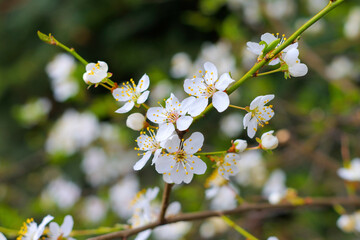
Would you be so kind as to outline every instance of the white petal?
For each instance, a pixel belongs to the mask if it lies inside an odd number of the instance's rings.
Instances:
[[[261,36],[261,40],[266,42],[268,45],[277,39],[274,35],[269,33],[266,33]]]
[[[176,126],[178,130],[183,131],[187,130],[190,126],[193,121],[193,118],[190,116],[183,116],[179,118],[178,118],[176,122]]]
[[[291,76],[295,77],[299,77],[304,76],[307,74],[308,70],[307,66],[305,64],[301,63],[297,63],[297,64],[292,65],[294,66],[289,66],[289,71]]]
[[[296,42],[286,47],[283,51],[284,53],[285,51],[285,53],[294,48],[298,48],[298,42]]]
[[[243,119],[243,123],[244,129],[247,127],[251,118],[251,113],[247,113],[244,117]]]
[[[175,135],[171,137],[170,137],[168,141],[166,142],[165,147],[168,152],[171,153],[177,152],[179,149],[180,144],[180,140],[178,136],[179,135]]]
[[[117,89],[113,90],[112,94],[113,96],[116,100],[117,101],[127,101],[131,99],[131,96],[128,96],[126,93],[126,89],[125,87],[121,87],[119,88],[115,88]],[[123,88],[125,89],[122,89]]]
[[[255,54],[260,55],[265,46],[254,42],[247,42],[247,49],[251,52]]]
[[[165,174],[163,174],[163,180],[167,183],[171,184],[174,183],[170,176],[171,175]]]
[[[0,240],[7,240],[3,233],[0,232]]]
[[[137,103],[140,104],[144,103],[147,99],[149,95],[150,91],[146,91],[142,93],[137,100]]]
[[[209,74],[210,78],[213,78],[214,81],[218,79],[218,72],[216,67],[213,63],[209,62],[205,62],[204,64],[204,68],[206,73]]]
[[[175,129],[174,125],[171,123],[164,123],[160,125],[156,136],[156,140],[158,141],[162,141],[166,139],[171,136]]]
[[[136,163],[133,167],[134,170],[137,171],[142,169],[145,165],[149,159],[151,155],[152,152],[151,151],[147,151],[141,159],[136,162]]]
[[[279,63],[280,63],[280,59],[278,58],[276,58],[272,60],[268,63],[270,66],[273,66]]]
[[[152,107],[148,109],[146,116],[149,120],[155,123],[160,124],[164,123],[166,120],[167,119],[165,115],[166,114],[166,110],[164,108],[160,107]]]
[[[274,100],[275,95],[273,94],[268,94],[270,95],[265,95],[261,97],[261,101],[260,101],[259,105],[264,105],[271,101],[273,98]]]
[[[256,119],[254,118],[252,118],[249,123],[247,129],[247,133],[250,138],[253,138],[254,137],[257,130],[257,124],[258,126]]]
[[[171,172],[175,165],[176,161],[173,158],[175,157],[171,156],[161,155],[157,160],[155,163],[155,169],[157,172],[162,174],[165,173],[167,174]]]
[[[193,117],[197,116],[203,112],[207,106],[208,104],[208,99],[204,97],[201,97],[196,99],[188,111],[189,114]]]
[[[185,174],[185,176],[183,178],[184,183],[189,184],[191,181],[193,177],[193,173],[188,172],[188,174]]]
[[[260,101],[261,103],[261,98],[264,96],[260,96],[256,97],[251,103],[250,106],[250,110],[254,110],[257,106],[258,108]]]
[[[194,79],[186,79],[184,82],[184,91],[189,94],[193,96],[199,96],[201,95],[201,91],[202,89],[206,89],[206,87],[202,78],[196,78]]]
[[[290,50],[285,54],[284,60],[288,66],[294,65],[298,59],[299,53],[298,49],[294,48]]]
[[[229,85],[230,84],[235,81],[230,77],[229,73],[225,73],[223,74],[222,74],[217,82],[216,81],[215,88],[221,91],[224,91]]]
[[[95,69],[95,63],[90,63],[86,65],[86,71],[91,71],[94,67]]]
[[[125,113],[130,111],[134,106],[135,105],[133,101],[129,101],[125,103],[122,107],[115,111],[117,113]]]
[[[152,160],[152,164],[154,164],[157,160],[159,156],[161,153],[162,149],[160,149],[162,148],[158,149],[154,152],[154,156]]]
[[[166,101],[166,110],[169,111],[173,111],[179,108],[180,102],[176,96],[172,93],[171,92],[170,99],[169,97]]]
[[[153,230],[150,229],[143,231],[138,234],[134,240],[144,240],[148,239],[152,231]]]
[[[62,233],[60,227],[57,223],[53,222],[52,221],[49,225],[50,234],[52,238],[58,238],[58,235],[59,237]]]
[[[228,107],[230,103],[229,96],[228,97],[227,93],[221,91],[217,91],[213,96],[212,102],[214,107],[216,108],[218,112],[222,112],[226,110]]]
[[[188,139],[184,141],[184,143],[183,147],[186,153],[191,154],[193,154],[199,151],[199,149],[203,146],[204,138],[203,134],[199,132],[194,132]]]
[[[150,82],[149,78],[147,74],[144,74],[139,81],[137,86],[136,89],[138,92],[142,92],[148,89]]]
[[[42,221],[40,225],[38,227],[36,231],[33,236],[32,240],[38,240],[42,234],[44,230],[46,225],[51,221],[52,221],[54,217],[49,215],[47,215]]]
[[[87,72],[83,74],[83,80],[87,83],[91,82],[92,83],[97,83],[101,82],[104,77],[100,76],[102,75],[94,74],[90,74],[90,72]]]
[[[181,209],[181,204],[178,202],[172,202],[172,204],[171,202],[166,210],[166,216],[174,215],[180,213]]]
[[[73,228],[74,222],[72,216],[68,215],[66,216],[65,217],[63,223],[61,226],[61,229],[64,237],[65,237],[69,236]]]
[[[98,62],[100,66],[100,70],[107,73],[108,71],[108,66],[106,62],[102,61],[98,61]]]
[[[194,97],[187,97],[189,98],[185,98],[181,103],[181,105],[179,111],[180,115],[185,115],[189,110],[192,106],[193,104],[196,100],[196,98]]]
[[[196,157],[189,157],[188,159],[190,163],[190,164],[193,168],[192,172],[199,175],[204,174],[207,168],[207,166],[200,158]]]
[[[177,163],[177,166],[173,168],[173,170],[171,172],[171,178],[175,184],[179,184],[183,182],[186,178],[188,181],[190,176],[190,182],[193,174],[189,172],[186,172],[181,164]]]

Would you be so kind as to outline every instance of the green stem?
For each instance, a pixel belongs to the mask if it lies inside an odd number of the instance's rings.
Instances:
[[[335,0],[329,2],[329,4],[304,24],[296,31],[282,44],[271,52],[271,56],[275,56],[278,54],[289,45],[293,43],[304,31],[316,22],[325,15],[346,0]],[[268,57],[264,57],[261,61],[256,63],[251,69],[229,88],[226,91],[229,95],[237,89],[246,80],[251,77],[262,67],[271,60],[270,54]],[[213,108],[213,104],[209,104],[206,108],[201,114],[194,118],[194,121],[196,121],[202,117]]]
[[[227,224],[238,232],[246,238],[246,239],[251,240],[260,240],[254,236],[241,227],[235,223],[229,218],[223,215],[221,217],[225,222]]]
[[[149,109],[149,106],[147,104],[143,103],[144,104],[140,104],[147,110]]]
[[[241,107],[233,105],[230,105],[228,106],[236,109],[238,109],[247,111],[246,108]]]
[[[112,89],[112,88],[108,86],[104,83],[100,82],[100,85],[104,87],[105,88],[106,88],[111,91]]]
[[[214,155],[218,155],[227,153],[227,151],[215,151],[213,152],[206,152],[196,153],[195,155],[201,156]]]
[[[283,69],[280,68],[270,71],[262,73],[256,74],[256,77],[261,76],[262,76],[274,73],[282,71],[282,70]]]
[[[18,235],[19,230],[11,229],[10,229],[3,227],[0,226],[0,232],[1,232],[10,237],[14,237]]]
[[[77,230],[73,230],[70,235],[73,237],[78,236],[86,236],[98,234],[103,234],[112,232],[117,231],[123,230],[129,227],[126,225],[117,225],[119,226],[111,227],[101,227],[97,229],[93,229]]]
[[[63,44],[58,41],[54,38],[55,41],[57,46],[58,46],[62,48],[71,54],[76,58],[82,63],[86,66],[88,63],[85,59],[80,56],[74,49],[75,48],[69,48]]]
[[[106,82],[112,87],[115,87],[115,83],[108,78],[106,78]]]

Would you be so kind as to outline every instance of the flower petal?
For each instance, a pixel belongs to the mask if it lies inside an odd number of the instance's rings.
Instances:
[[[175,135],[171,137],[170,137],[166,143],[165,146],[166,150],[170,153],[173,153],[178,151],[180,146],[180,140],[178,136],[179,135]]]
[[[55,218],[54,217],[50,215],[47,215],[42,221],[40,225],[38,227],[34,234],[32,239],[36,239],[36,240],[40,238],[41,234],[42,235],[46,225],[51,221]]]
[[[166,114],[166,110],[164,108],[160,107],[152,107],[148,109],[146,116],[149,120],[155,123],[160,124],[164,123],[165,122],[167,118],[165,114]]]
[[[122,107],[115,111],[117,113],[125,113],[130,111],[134,106],[135,105],[134,102],[129,100],[129,101],[125,103]]]
[[[184,141],[184,143],[183,148],[185,152],[189,154],[193,154],[199,151],[199,149],[203,146],[204,138],[203,134],[199,132],[194,132],[189,138]]]
[[[208,104],[208,99],[204,97],[200,97],[196,99],[188,111],[188,115],[189,114],[193,117],[197,116],[203,112],[207,106]]]
[[[154,156],[152,160],[152,165],[156,162],[158,158],[161,153],[162,149],[160,149],[162,148],[158,149],[154,152]]]
[[[164,123],[160,125],[158,131],[156,135],[156,140],[158,141],[162,141],[166,139],[171,136],[175,129],[174,125],[171,123]]]
[[[146,91],[142,93],[137,100],[137,104],[141,104],[145,102],[147,99],[149,95],[150,91]]]
[[[160,156],[159,157],[155,163],[155,170],[159,173],[170,173],[174,167],[176,162],[173,156],[168,156],[164,154]]]
[[[136,163],[133,167],[134,170],[137,171],[142,169],[145,165],[149,159],[151,155],[152,152],[151,151],[147,151],[141,159],[136,162]]]
[[[268,45],[277,39],[274,35],[269,33],[266,33],[261,36],[261,40],[266,42]]]
[[[294,48],[292,48],[292,49],[288,51],[285,55],[284,60],[288,66],[291,66],[295,64],[297,60],[298,61],[299,61],[298,59],[299,53],[298,49]]]
[[[183,116],[179,118],[178,118],[176,122],[176,126],[178,130],[183,131],[187,130],[190,126],[193,121],[193,118],[190,116]]]
[[[180,115],[185,115],[189,110],[192,106],[193,104],[196,100],[196,98],[194,97],[187,97],[189,98],[185,98],[181,103],[181,105],[179,111]]]
[[[224,91],[229,85],[230,84],[235,81],[231,78],[229,73],[225,73],[223,74],[222,74],[217,82],[216,81],[215,88],[221,91]]]
[[[74,222],[72,216],[68,215],[66,216],[65,217],[63,223],[61,226],[61,229],[64,237],[65,237],[69,236],[73,228]]]
[[[149,78],[147,74],[144,74],[139,81],[137,86],[136,89],[137,92],[142,92],[148,89],[150,82]]]
[[[193,79],[186,79],[184,82],[184,91],[190,95],[195,96],[201,96],[202,94],[203,89],[206,89],[206,87],[202,78],[197,78]]]
[[[216,67],[213,63],[209,62],[205,62],[204,64],[205,74],[209,74],[209,78],[212,78],[213,80],[214,81],[218,79],[218,72]]]
[[[106,62],[102,61],[98,61],[98,62],[100,66],[100,70],[107,73],[108,71],[108,66]]]
[[[259,55],[261,54],[263,49],[264,49],[265,46],[254,42],[247,42],[247,50],[248,50],[253,53]]]
[[[134,240],[144,240],[148,239],[152,231],[153,230],[150,229],[143,231],[138,234]]]
[[[276,58],[272,60],[268,63],[268,65],[273,66],[280,63],[280,59],[278,58]]]
[[[257,130],[257,125],[258,125],[256,120],[257,119],[253,118],[249,121],[249,123],[247,127],[247,133],[250,138],[253,138],[254,137]]]
[[[90,63],[86,65],[86,71],[91,71],[94,67],[95,69],[95,63]]]
[[[258,108],[260,101],[261,103],[261,98],[264,96],[260,96],[256,97],[251,103],[250,106],[250,110],[254,110],[257,106]]]
[[[172,93],[171,93],[169,98],[166,101],[166,110],[169,111],[173,111],[177,110],[180,106],[180,102],[176,96]]]
[[[271,101],[273,98],[274,100],[275,95],[274,94],[271,94],[267,95],[261,96],[261,99],[259,105],[264,105]]]
[[[189,157],[188,159],[189,163],[193,169],[190,170],[195,174],[199,174],[198,175],[204,174],[207,168],[207,167],[206,163],[199,158],[197,157]]]
[[[228,107],[230,103],[229,96],[228,97],[227,93],[221,91],[217,91],[213,96],[212,102],[214,107],[216,108],[218,112],[222,112],[226,110]]]
[[[286,47],[283,51],[284,53],[285,51],[285,53],[294,48],[298,48],[298,42],[296,42]]]
[[[244,117],[243,119],[243,123],[244,129],[247,127],[250,121],[251,117],[251,113],[247,113]]]
[[[291,76],[296,77],[301,77],[306,75],[308,71],[308,68],[305,64],[301,63],[297,63],[292,66],[289,66],[288,70],[289,70]]]
[[[117,101],[121,101],[121,102],[130,100],[131,98],[131,96],[126,94],[126,88],[124,87],[120,87],[113,90],[112,94],[113,96],[116,100]]]

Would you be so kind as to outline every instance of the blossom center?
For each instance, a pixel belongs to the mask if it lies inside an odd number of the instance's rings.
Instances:
[[[177,119],[179,118],[179,114],[176,112],[168,112],[167,114],[167,118],[168,122],[175,123],[176,123]]]

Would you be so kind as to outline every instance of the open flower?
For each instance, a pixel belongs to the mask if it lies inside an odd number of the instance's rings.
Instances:
[[[234,153],[228,153],[224,158],[217,162],[217,163],[219,174],[220,175],[226,179],[228,180],[230,176],[234,176],[235,175],[239,172],[239,168],[236,166],[239,160],[240,160],[240,156],[238,154]]]
[[[193,79],[186,79],[184,83],[184,88],[185,92],[192,96],[196,96],[197,100],[194,104],[192,109],[189,112],[190,115],[195,116],[199,115],[206,107],[208,104],[208,99],[212,97],[212,102],[214,107],[220,112],[225,111],[228,107],[230,103],[229,97],[225,90],[234,80],[230,77],[229,73],[223,73],[218,79],[218,72],[216,66],[210,62],[206,62],[204,65],[204,69],[205,71],[201,77],[196,77],[195,75]],[[202,73],[202,71],[199,72]]]
[[[293,48],[286,53],[283,59],[286,64],[288,68],[288,74],[289,74],[294,77],[300,77],[306,75],[308,71],[308,69],[306,65],[302,63],[300,63],[300,61],[298,57],[299,56],[299,52],[298,49],[294,48]],[[286,73],[285,76],[286,77],[287,77]]]
[[[254,137],[257,130],[257,126],[260,125],[260,126],[264,126],[264,124],[268,124],[268,121],[274,116],[274,112],[272,109],[272,105],[266,106],[265,105],[275,97],[272,93],[271,95],[259,96],[254,99],[251,103],[250,106],[249,111],[245,116],[243,120],[244,129],[248,128],[247,129],[247,133],[250,138]]]
[[[261,41],[263,42],[258,43],[254,42],[247,42],[247,49],[251,52],[259,56],[259,57],[263,55],[263,51],[265,47],[265,43],[261,43],[264,42],[268,45],[280,38],[279,37],[278,33],[276,35],[268,33],[264,33],[266,34],[261,35]],[[286,53],[292,49],[296,49],[298,47],[298,43],[297,42],[290,45],[283,50],[282,53]],[[272,59],[269,63],[269,65],[275,65],[279,63],[280,63],[280,59],[277,57]],[[275,48],[281,45],[286,39],[283,34],[282,37],[280,41]],[[258,60],[262,60],[260,59],[258,58]]]
[[[343,179],[349,181],[360,181],[360,158],[356,158],[351,161],[350,166],[349,166],[346,168],[342,168],[338,169],[337,174]]]
[[[184,139],[180,140],[178,136],[175,135],[169,139],[165,145],[166,149],[169,153],[167,154],[162,154],[155,163],[155,167],[156,171],[162,174],[165,182],[170,183],[174,183],[179,184],[183,182],[188,183],[192,180],[194,174],[204,174],[206,170],[207,166],[199,157],[192,155],[199,151],[203,144],[204,136],[199,132],[194,132],[188,139],[184,141]]]
[[[53,220],[54,217],[47,215],[42,221],[38,227],[37,223],[32,219],[28,219],[23,225],[19,232],[19,237],[18,235],[17,240],[39,240],[42,235],[45,229],[45,227],[49,222]]]
[[[165,107],[154,107],[150,108],[147,112],[147,118],[151,121],[160,125],[156,136],[158,141],[162,141],[166,139],[171,136],[175,129],[175,125],[177,130],[183,131],[189,128],[193,120],[192,116],[186,116],[187,113],[192,104],[194,103],[195,99],[194,97],[189,97],[180,102],[172,92],[170,96],[171,97],[166,100]]]
[[[98,61],[98,63],[90,63],[86,65],[86,71],[83,75],[83,80],[88,84],[93,84],[100,83],[103,79],[107,77],[108,67],[108,66],[105,62],[101,61]]]
[[[148,87],[149,87],[150,81],[148,75],[144,74],[140,80],[139,81],[138,85],[136,85],[132,78],[129,82],[125,83],[120,87],[115,89],[112,93],[116,101],[125,102],[126,102],[122,107],[117,110],[116,109],[116,113],[125,113],[130,111],[135,105],[139,105],[144,103],[147,99],[149,95],[150,91],[147,91]]]
[[[156,138],[156,134],[155,136],[154,130],[147,128],[149,135],[148,135],[144,132],[140,132],[140,136],[136,139],[138,146],[139,147],[134,150],[143,151],[145,152],[141,154],[140,153],[137,155],[143,155],[143,157],[133,166],[134,170],[138,170],[142,169],[150,158],[152,154],[154,154],[153,161],[152,159],[152,164],[154,164],[158,158],[164,145],[165,141],[159,142]]]
[[[72,230],[74,222],[72,216],[68,215],[66,216],[65,216],[63,224],[60,226],[56,223],[55,222],[51,222],[49,225],[49,231],[48,235],[50,237],[46,239],[50,240],[56,240],[61,239],[74,240],[74,238],[70,237],[70,234]]]

